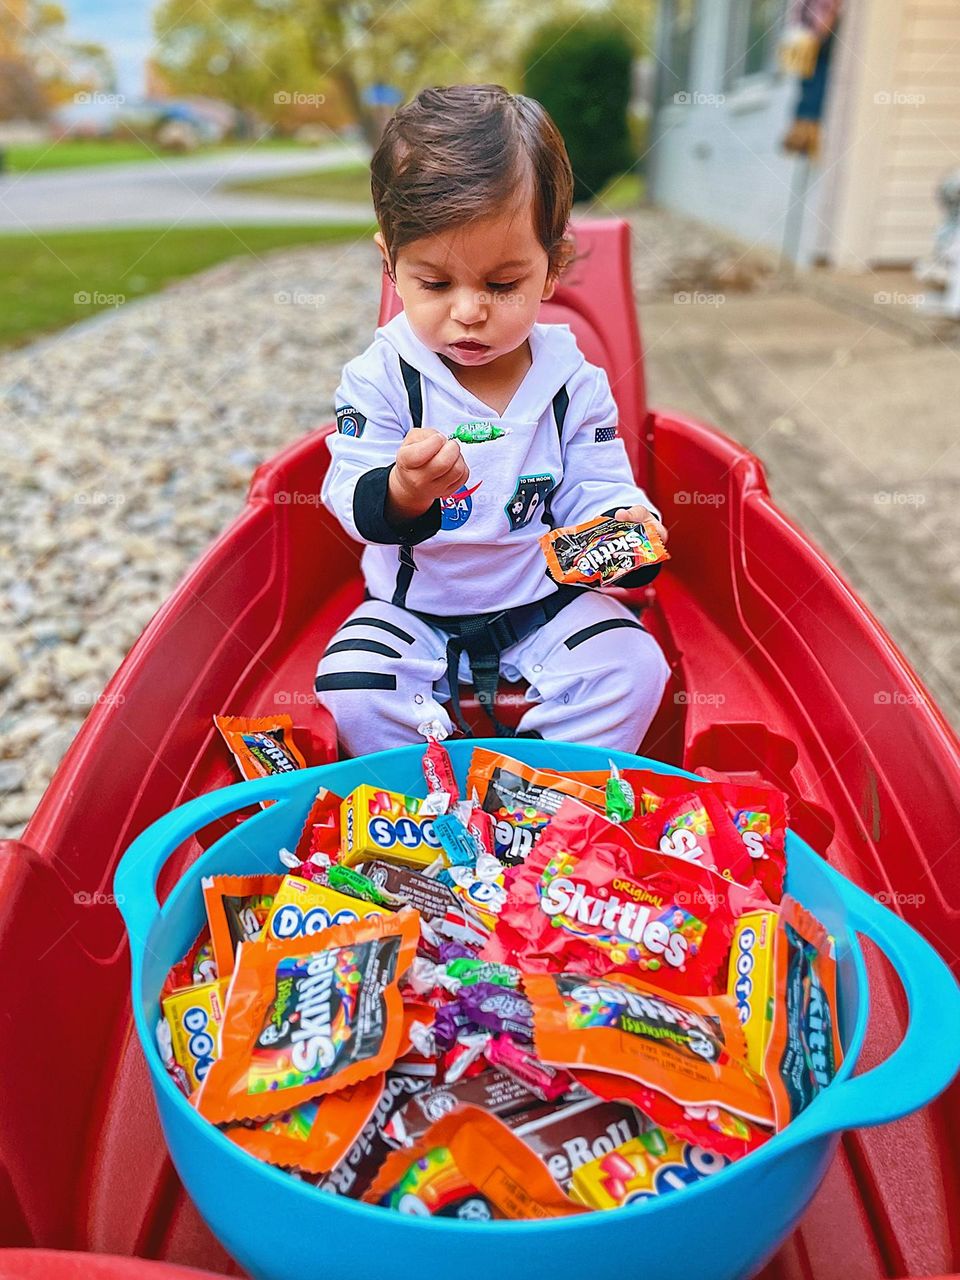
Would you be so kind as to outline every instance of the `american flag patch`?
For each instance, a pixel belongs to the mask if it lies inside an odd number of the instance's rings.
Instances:
[[[595,429],[595,443],[603,443],[611,441],[617,438],[617,426],[608,426]]]

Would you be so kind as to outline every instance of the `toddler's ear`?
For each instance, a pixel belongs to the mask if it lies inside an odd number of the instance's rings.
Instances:
[[[558,280],[556,273],[550,272],[547,277],[541,299],[541,301],[547,301],[553,296]]]
[[[376,244],[380,251],[383,261],[384,268],[386,272],[392,279],[393,277],[389,256],[385,242],[381,232],[377,231],[373,237]]]

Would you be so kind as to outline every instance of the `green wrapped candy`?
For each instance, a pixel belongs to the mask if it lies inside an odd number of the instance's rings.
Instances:
[[[629,782],[623,779],[615,764],[610,761],[611,775],[606,784],[605,791],[605,804],[606,816],[614,822],[624,822],[629,821],[634,817],[635,809],[635,797],[633,789]]]
[[[504,437],[508,432],[491,422],[478,421],[463,423],[457,426],[449,438],[465,444],[489,442]]]
[[[329,868],[326,878],[331,888],[347,894],[356,898],[368,901],[374,905],[392,907],[396,905],[396,900],[390,895],[385,894],[370,878],[352,869],[335,864]]]

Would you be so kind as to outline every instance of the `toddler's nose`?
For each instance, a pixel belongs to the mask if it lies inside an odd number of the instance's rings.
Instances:
[[[482,294],[474,290],[464,290],[457,291],[451,305],[451,319],[458,323],[466,325],[475,325],[485,320],[486,310]]]

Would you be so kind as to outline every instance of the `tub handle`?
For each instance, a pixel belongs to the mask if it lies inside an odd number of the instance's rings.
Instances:
[[[874,942],[891,962],[904,988],[908,1006],[908,1027],[899,1045],[883,1063],[864,1073],[833,1084],[808,1109],[785,1129],[783,1136],[800,1143],[835,1132],[887,1123],[922,1108],[940,1094],[951,1082],[960,1067],[960,990],[946,963],[924,939],[900,917],[853,884],[838,877],[851,928]]]
[[[241,809],[269,800],[288,804],[296,793],[303,791],[305,771],[298,770],[274,776],[242,782],[199,796],[167,813],[141,833],[128,848],[117,869],[114,880],[116,901],[131,940],[144,941],[161,910],[156,894],[156,882],[166,861],[185,840],[208,824]]]

